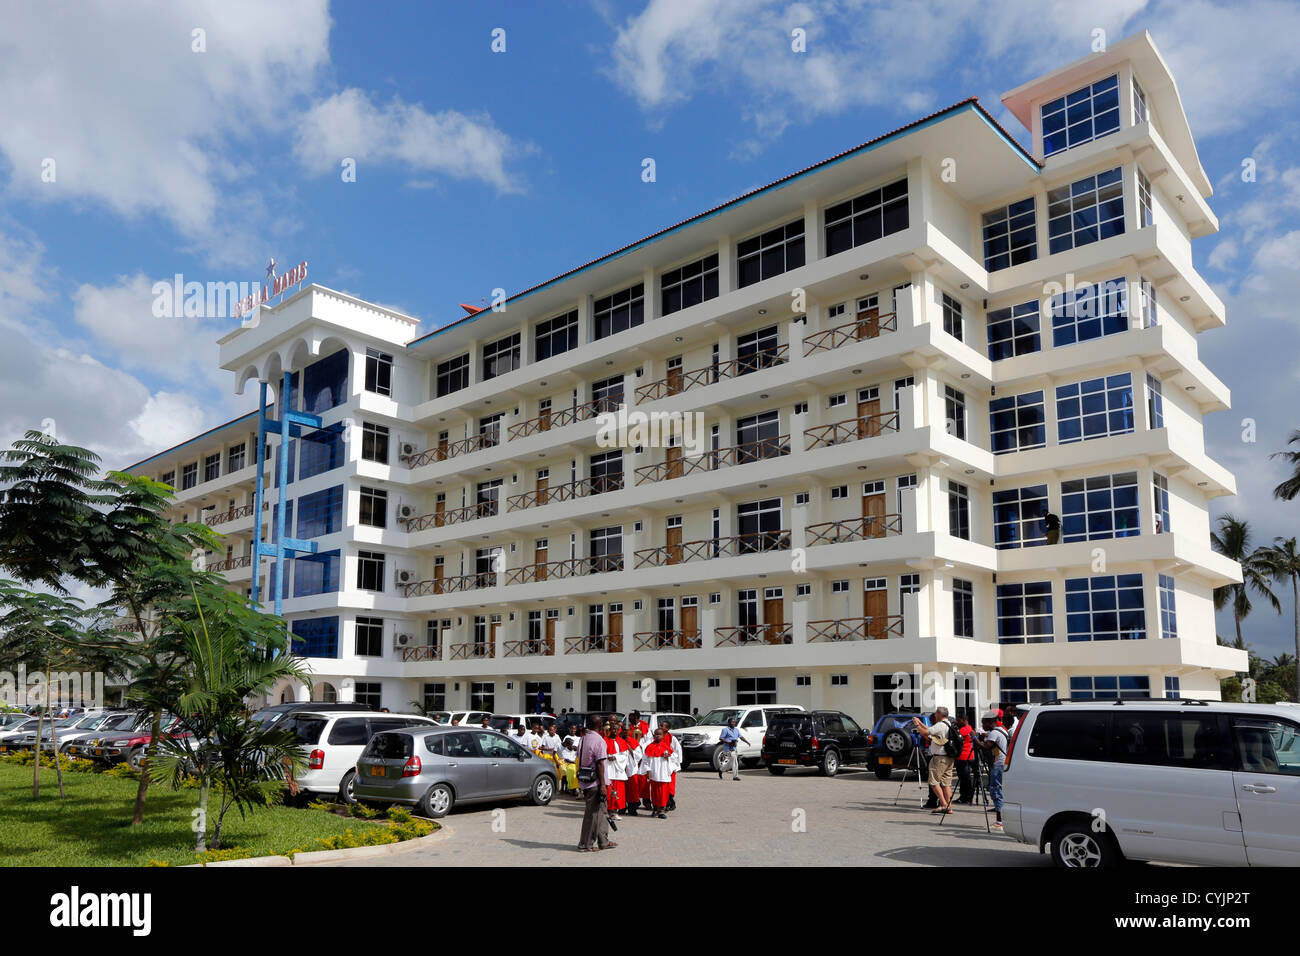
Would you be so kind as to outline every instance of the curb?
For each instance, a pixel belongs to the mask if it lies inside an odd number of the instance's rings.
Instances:
[[[425,847],[451,836],[452,831],[443,823],[419,817],[414,818],[439,824],[439,829],[426,836],[397,843],[330,850],[300,852],[292,858],[282,855],[275,855],[217,862],[189,864],[181,868],[268,867],[277,867],[325,865],[343,861],[374,858],[395,855],[416,848]]]

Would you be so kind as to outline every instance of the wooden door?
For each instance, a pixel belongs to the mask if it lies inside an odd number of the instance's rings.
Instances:
[[[669,395],[675,395],[682,391],[683,383],[683,370],[679,361],[677,364],[668,368],[667,375],[667,391]]]
[[[435,526],[440,527],[444,526],[445,522],[446,504],[444,496],[439,496],[435,504]]]
[[[783,643],[784,623],[784,603],[783,598],[764,598],[764,621],[766,634],[765,639],[767,643],[774,644]]]
[[[862,495],[862,515],[865,527],[865,536],[873,538],[885,536],[886,495],[882,492]]]
[[[550,429],[551,425],[551,403],[548,401],[539,407],[538,426],[538,431],[546,431]]]
[[[489,626],[489,643],[483,654],[488,657],[495,657],[495,648],[499,631],[501,627],[501,620],[492,620]]]
[[[881,639],[887,637],[886,629],[887,623],[887,591],[883,589],[872,589],[863,591],[863,616],[867,618],[866,627],[867,637],[874,639]]]
[[[538,545],[535,549],[534,558],[534,581],[545,581],[547,577],[548,547]]]
[[[666,462],[667,478],[671,479],[681,477],[683,473],[682,456],[682,447],[678,445],[666,447]]]
[[[857,435],[859,439],[881,435],[881,426],[879,417],[880,411],[880,402],[878,397],[867,401],[858,400],[857,409],[857,416],[858,420]]]
[[[554,654],[556,625],[558,618],[548,616],[546,620],[545,635],[548,654]]]
[[[538,476],[536,482],[536,496],[538,505],[543,505],[549,502],[549,473],[547,474]]]
[[[447,459],[448,443],[447,433],[444,432],[439,434],[437,460],[441,461]]]
[[[681,627],[683,638],[683,646],[688,648],[694,647],[699,635],[698,620],[698,607],[693,605],[683,605],[681,609]]]
[[[608,650],[611,652],[621,652],[622,648],[621,644],[622,640],[622,611],[611,611],[608,615]]]
[[[679,526],[666,528],[666,563],[671,565],[680,563],[682,559],[682,528]]]
[[[857,312],[856,338],[860,340],[874,338],[879,335],[879,310],[876,306]]]
[[[444,586],[445,566],[441,563],[437,563],[434,569],[434,594],[442,594]]]

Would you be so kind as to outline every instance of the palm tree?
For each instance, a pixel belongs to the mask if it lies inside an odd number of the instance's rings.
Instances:
[[[1226,514],[1219,517],[1219,529],[1211,531],[1211,545],[1216,552],[1236,562],[1242,567],[1243,582],[1225,585],[1214,590],[1214,610],[1219,611],[1231,600],[1236,631],[1236,648],[1245,649],[1240,622],[1254,610],[1248,594],[1251,590],[1268,601],[1277,613],[1281,614],[1281,604],[1269,586],[1270,571],[1259,550],[1251,547],[1251,530],[1247,521]]]
[[[1274,488],[1273,494],[1275,498],[1288,501],[1293,500],[1300,491],[1300,451],[1292,450],[1286,450],[1272,453],[1269,458],[1282,458],[1293,468],[1290,476]],[[1294,429],[1288,438],[1288,445],[1300,444],[1300,429]]]
[[[1300,553],[1297,549],[1297,541],[1295,537],[1285,538],[1279,536],[1275,538],[1273,547],[1265,548],[1262,557],[1269,569],[1270,576],[1276,581],[1290,580],[1293,590],[1294,636],[1297,656],[1300,656]],[[1300,701],[1300,668],[1296,668],[1296,699]]]

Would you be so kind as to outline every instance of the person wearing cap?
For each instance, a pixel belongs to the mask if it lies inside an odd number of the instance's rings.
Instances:
[[[983,732],[974,744],[988,755],[990,766],[988,793],[993,803],[996,819],[992,826],[994,830],[1003,831],[1002,813],[1003,795],[1003,774],[1006,762],[1006,753],[1009,748],[1009,739],[1006,729],[998,725],[998,711],[989,711],[982,716]]]

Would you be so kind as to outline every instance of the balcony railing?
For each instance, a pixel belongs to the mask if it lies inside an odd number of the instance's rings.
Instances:
[[[790,531],[786,530],[757,532],[727,537],[705,539],[639,550],[635,552],[635,568],[656,567],[709,559],[783,550],[791,548]]]
[[[790,453],[789,434],[710,451],[694,456],[665,461],[640,467],[635,470],[637,484],[669,480],[700,472],[712,471],[724,466],[740,465],[762,460],[785,456]]]
[[[441,443],[421,453],[414,455],[407,459],[407,466],[411,469],[436,462],[445,461],[466,454],[487,448],[496,447],[500,442],[500,433],[496,430],[491,430],[446,444]]]
[[[250,503],[240,507],[229,509],[228,511],[210,516],[205,519],[205,524],[210,527],[229,522],[243,517],[252,516],[255,507]]]
[[[883,639],[903,636],[903,619],[901,615],[884,615],[871,617],[856,617],[808,622],[808,642],[830,642]]]
[[[450,650],[449,660],[488,659],[495,657],[495,645],[492,640],[481,642],[470,642],[451,645]]]
[[[591,419],[601,414],[616,412],[622,401],[609,398],[602,398],[579,405],[548,411],[532,419],[510,425],[508,429],[508,437],[512,440]]]
[[[804,434],[807,441],[807,450],[836,445],[877,436],[888,431],[898,432],[898,411],[893,411],[871,415],[805,429]]]
[[[503,647],[503,657],[553,656],[555,649],[554,637],[546,637],[546,638],[505,641]]]
[[[807,336],[804,340],[804,356],[806,357],[820,351],[838,348],[850,343],[875,338],[884,333],[897,331],[897,318],[895,312],[884,315],[861,319]]]
[[[808,545],[811,546],[865,540],[901,533],[901,515],[895,514],[855,518],[810,525],[806,528]]]
[[[570,500],[621,490],[624,486],[623,474],[615,474],[586,478],[542,489],[537,489],[507,498],[507,511],[512,512],[546,504]]]
[[[399,585],[407,598],[462,592],[494,587],[497,582],[497,574],[493,572],[478,572],[469,574],[424,580],[409,584]]]
[[[579,576],[620,571],[624,570],[624,556],[620,554],[606,554],[524,565],[518,568],[508,569],[505,573],[505,584],[509,585],[561,579]]]
[[[657,400],[727,379],[734,378],[770,367],[782,365],[788,361],[789,345],[779,345],[725,362],[688,371],[671,374],[667,377],[638,387],[636,391],[637,402]]]
[[[209,566],[209,570],[220,572],[225,572],[247,567],[251,566],[252,560],[250,555],[246,555],[239,557],[233,557]]]
[[[483,517],[491,517],[499,513],[499,502],[492,500],[488,500],[453,509],[436,512],[409,519],[400,519],[406,524],[408,532],[420,531],[433,527],[444,527]]]
[[[413,662],[431,660],[441,660],[441,645],[436,644],[412,647],[405,647],[401,649],[401,658],[403,662]]]
[[[635,642],[635,650],[686,649],[692,649],[702,647],[701,634],[697,631],[685,631],[677,630],[636,632],[634,636]]]
[[[793,642],[793,625],[787,622],[779,624],[760,624],[720,627],[715,629],[715,646],[750,646],[762,644],[777,645],[785,645]]]
[[[565,638],[565,654],[604,653],[620,653],[623,649],[623,640],[622,635],[584,635]]]

